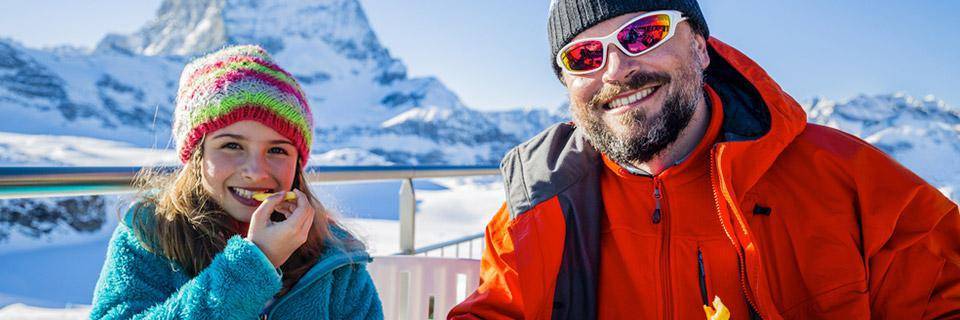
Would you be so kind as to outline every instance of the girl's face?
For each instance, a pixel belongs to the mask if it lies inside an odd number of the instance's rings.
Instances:
[[[228,214],[238,221],[249,222],[252,214],[261,202],[250,198],[253,192],[274,192],[291,190],[294,181],[298,159],[297,149],[291,141],[270,128],[256,121],[240,121],[207,135],[203,142],[202,177],[202,184],[204,188]]]

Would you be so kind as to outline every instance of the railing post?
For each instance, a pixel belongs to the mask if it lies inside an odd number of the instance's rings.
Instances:
[[[413,254],[415,250],[415,215],[416,205],[415,194],[411,179],[407,178],[402,181],[399,193],[400,251],[402,254],[409,255]]]

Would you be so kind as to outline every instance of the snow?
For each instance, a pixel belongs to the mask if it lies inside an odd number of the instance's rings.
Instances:
[[[451,110],[446,110],[434,108],[413,108],[394,117],[385,121],[380,125],[383,127],[388,127],[397,125],[412,120],[416,121],[431,122],[449,118],[452,113]]]
[[[18,303],[0,309],[0,320],[71,320],[75,319],[77,320],[89,318],[90,306],[72,306],[64,308],[48,308],[36,307]]]
[[[22,59],[28,59],[36,65],[26,66],[26,71],[38,73],[50,77],[51,81],[49,90],[55,94],[63,93],[64,97],[46,96],[46,100],[35,97],[12,94],[8,89],[0,99],[0,111],[5,115],[0,121],[3,131],[24,133],[70,135],[126,141],[141,146],[149,146],[167,142],[169,135],[169,126],[175,88],[169,85],[174,82],[183,62],[159,57],[135,57],[113,54],[90,55],[75,53],[59,53],[13,46]],[[7,85],[13,87],[33,84],[29,82],[5,84],[0,80],[0,87]],[[135,115],[139,123],[131,121]],[[105,101],[112,101],[112,105],[107,106]]]
[[[421,189],[415,184],[418,201],[416,219],[416,247],[421,247],[481,232],[505,199],[502,187],[498,179],[449,179],[436,179],[431,181],[447,188],[442,190]],[[370,252],[374,255],[386,255],[399,252],[399,224],[393,220],[363,219],[346,219],[347,225],[370,245]],[[395,206],[397,202],[386,201],[384,205]],[[395,215],[398,211],[386,211]]]
[[[58,135],[34,135],[0,132],[0,165],[6,166],[27,164],[36,166],[41,165],[102,166],[144,166],[174,164],[178,164],[179,160],[174,152],[169,149],[154,149],[142,148],[123,142],[82,137]]]
[[[318,155],[310,155],[309,165],[344,166],[386,166],[394,164],[381,156],[370,152],[366,150],[357,148],[343,148],[328,151]]]

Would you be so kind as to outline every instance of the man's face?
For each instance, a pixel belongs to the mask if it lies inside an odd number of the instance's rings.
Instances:
[[[709,63],[704,39],[693,32],[688,23],[682,21],[677,27],[674,36],[658,48],[637,57],[628,57],[613,44],[608,47],[605,67],[589,74],[575,75],[564,73],[563,80],[569,91],[574,121],[582,128],[597,149],[615,161],[624,163],[648,161],[673,142],[689,122],[697,105],[703,98],[703,70]],[[630,13],[606,20],[580,33],[573,41],[585,38],[606,36],[640,13]]]

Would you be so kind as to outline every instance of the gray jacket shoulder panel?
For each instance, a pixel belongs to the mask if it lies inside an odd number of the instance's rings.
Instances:
[[[584,176],[598,174],[596,169],[600,162],[600,154],[589,142],[584,134],[573,125],[568,123],[560,123],[550,127],[526,142],[510,150],[501,162],[501,170],[504,182],[508,209],[514,218],[538,204],[555,196],[584,178]]]

